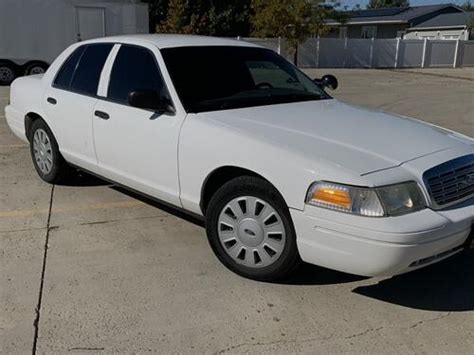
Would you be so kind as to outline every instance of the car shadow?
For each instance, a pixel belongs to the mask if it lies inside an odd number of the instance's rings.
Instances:
[[[474,310],[474,250],[470,250],[428,267],[409,273],[382,280],[376,284],[356,287],[352,292],[366,297],[406,307],[423,310],[452,312]],[[309,264],[303,263],[291,277],[273,283],[285,285],[300,285],[317,286],[332,285],[356,282],[369,279],[366,277],[358,276],[332,270]],[[112,189],[201,227],[206,227],[203,219],[166,204],[118,186],[109,183],[86,173],[81,172],[76,176],[68,181],[66,186],[107,186]]]
[[[170,214],[194,224],[201,227],[205,227],[205,223],[203,219],[198,216],[194,215],[162,202],[152,199],[119,186],[111,185],[110,188],[116,191],[124,194],[130,197],[138,200],[151,206],[159,209]]]
[[[112,185],[108,182],[103,180],[92,175],[81,171],[76,171],[78,172],[71,173],[70,176],[59,183],[56,184],[60,186],[79,187],[88,187],[101,186],[105,186]]]
[[[186,220],[199,226],[204,227],[205,225],[203,218],[199,218],[199,216],[188,213],[178,208],[153,199],[102,179],[86,172],[78,170],[62,182],[56,184],[60,186],[79,187],[96,187],[103,186],[108,187],[116,191],[154,207],[164,211],[177,217]]]
[[[283,284],[281,285],[318,286],[341,284],[355,282],[367,279],[369,277],[360,276],[341,272],[306,263],[302,263],[288,278],[274,282],[272,283]]]
[[[446,260],[419,270],[380,281],[379,283],[373,285],[356,287],[352,292],[368,297],[393,304],[415,309],[432,311],[453,312],[469,311],[474,310],[474,250],[469,250]]]

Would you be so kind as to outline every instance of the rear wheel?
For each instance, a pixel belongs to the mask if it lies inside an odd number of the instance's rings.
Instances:
[[[49,128],[43,120],[37,119],[32,124],[30,132],[30,150],[34,166],[41,179],[49,183],[57,183],[63,181],[68,177],[71,170],[59,151],[57,141]]]
[[[16,70],[15,66],[11,63],[5,62],[0,62],[0,85],[7,85],[11,84],[16,77]]]
[[[287,277],[296,267],[301,262],[297,251],[295,232],[288,209],[280,194],[275,190],[273,186],[264,180],[252,177],[239,177],[228,182],[217,191],[209,203],[206,215],[207,232],[210,245],[221,262],[231,270],[245,277],[258,280],[270,281]]]

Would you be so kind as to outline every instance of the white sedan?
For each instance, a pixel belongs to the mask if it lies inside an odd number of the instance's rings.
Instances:
[[[354,274],[370,276],[399,274],[435,263],[470,247],[473,238],[474,204],[474,141],[469,137],[409,118],[361,109],[335,100],[325,90],[338,86],[335,77],[327,76],[320,80],[312,80],[273,51],[240,41],[194,36],[162,35],[139,35],[92,40],[74,44],[60,55],[45,74],[18,79],[12,84],[10,104],[6,109],[6,117],[11,130],[30,145],[35,169],[44,181],[57,184],[75,169],[86,171],[150,197],[205,218],[210,245],[221,262],[238,274],[258,280],[272,280],[287,276],[302,261]]]

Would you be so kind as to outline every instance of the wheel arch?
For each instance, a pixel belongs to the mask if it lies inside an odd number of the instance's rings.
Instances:
[[[24,125],[25,123],[25,135],[28,140],[30,140],[31,127],[32,127],[33,122],[39,119],[40,119],[45,122],[46,125],[51,129],[49,125],[40,114],[37,113],[32,111],[33,112],[28,112],[25,116]]]
[[[271,184],[274,189],[281,195],[281,194],[274,184],[268,179],[256,172],[249,169],[230,165],[222,166],[215,169],[207,175],[203,183],[201,190],[200,207],[203,214],[205,215],[210,200],[217,190],[226,183],[231,180],[238,177],[245,176],[250,176],[258,178],[263,180]],[[282,195],[283,201],[284,199]]]
[[[17,64],[11,60],[7,59],[0,59],[0,64],[6,65],[10,65],[15,68],[18,68],[18,64]]]

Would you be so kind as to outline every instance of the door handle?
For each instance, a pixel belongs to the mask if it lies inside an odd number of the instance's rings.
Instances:
[[[109,114],[108,114],[105,112],[96,110],[94,113],[95,116],[105,120],[108,120],[110,118]]]
[[[56,99],[52,97],[48,97],[47,100],[48,103],[55,105],[57,104],[57,100]]]

